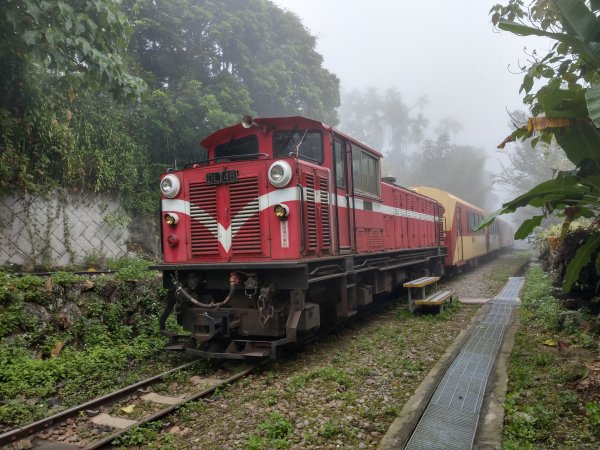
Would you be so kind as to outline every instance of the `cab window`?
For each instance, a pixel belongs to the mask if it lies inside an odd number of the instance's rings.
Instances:
[[[356,146],[352,146],[352,165],[354,189],[359,192],[379,197],[380,193],[380,180],[379,159],[373,156],[366,151]]]
[[[336,171],[336,187],[346,187],[345,178],[345,162],[344,143],[336,139],[334,142],[335,169]]]
[[[279,131],[274,133],[273,138],[273,143],[274,157],[287,157],[297,153],[299,158],[305,159],[318,164],[322,164],[323,160],[323,142],[321,133],[317,131],[301,130],[295,130],[293,131]]]
[[[219,160],[230,159],[232,160],[239,159],[253,158],[258,156],[258,140],[256,135],[250,135],[239,139],[232,139],[226,143],[220,144],[215,147],[215,159],[218,163]]]

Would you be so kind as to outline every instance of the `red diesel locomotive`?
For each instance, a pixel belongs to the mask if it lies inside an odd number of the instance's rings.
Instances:
[[[167,306],[160,320],[161,332],[170,338],[169,347],[210,358],[232,358],[275,357],[279,348],[304,342],[317,332],[358,313],[378,296],[396,289],[410,276],[442,273],[447,250],[444,244],[444,209],[441,202],[395,184],[393,179],[380,178],[381,153],[320,122],[301,117],[251,119],[247,115],[241,124],[216,131],[201,143],[208,151],[207,159],[161,175],[162,239],[164,263],[154,267],[163,272],[164,285],[167,289]],[[175,310],[178,322],[191,334],[182,336],[166,329],[166,319]]]

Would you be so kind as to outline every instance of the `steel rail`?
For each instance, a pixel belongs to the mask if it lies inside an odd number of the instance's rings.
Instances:
[[[80,411],[84,410],[91,409],[117,399],[155,382],[173,373],[188,367],[199,361],[193,361],[169,370],[165,372],[110,393],[60,412],[54,415],[29,424],[4,433],[0,435],[0,447],[24,438],[47,428],[56,422],[61,422],[71,417],[78,415]]]
[[[168,407],[154,413],[147,417],[141,419],[134,424],[126,428],[114,432],[106,436],[99,440],[92,443],[84,448],[84,450],[91,450],[103,447],[110,444],[114,439],[124,434],[130,430],[139,427],[143,425],[157,420],[172,413],[185,404],[199,399],[211,394],[220,388],[237,380],[246,376],[256,369],[261,364],[256,364],[222,381],[218,384],[185,398],[180,403]]]

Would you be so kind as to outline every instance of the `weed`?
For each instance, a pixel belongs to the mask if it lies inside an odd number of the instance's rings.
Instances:
[[[396,405],[388,405],[384,408],[383,412],[384,414],[389,416],[394,417],[398,416],[400,412],[400,408]]]
[[[282,449],[288,449],[291,445],[289,438],[293,432],[293,425],[279,413],[275,412],[270,414],[265,421],[258,425],[258,429],[262,435],[251,434],[246,444],[246,448],[250,450],[262,450],[267,448]]]
[[[535,353],[533,356],[532,361],[533,365],[540,368],[546,367],[552,365],[555,361],[556,357],[554,355],[547,353]]]
[[[52,274],[51,279],[53,284],[64,286],[68,286],[78,282],[81,282],[85,280],[85,277],[68,272],[56,272]]]
[[[326,381],[336,382],[341,385],[349,387],[350,383],[350,379],[347,373],[342,369],[336,368],[329,366],[318,368],[306,373],[295,376],[291,379],[290,387],[293,392],[305,386],[310,380],[320,379]]]
[[[320,435],[326,438],[330,438],[342,432],[342,428],[337,420],[332,418],[326,421],[321,427],[319,431]]]
[[[374,348],[374,344],[369,338],[365,337],[361,337],[359,341],[359,346],[360,350],[365,351],[372,351]]]
[[[585,408],[588,419],[589,425],[592,432],[596,437],[600,437],[600,403],[596,402],[590,402],[585,404]]]
[[[549,340],[557,341],[557,318],[560,311],[559,303],[553,296],[553,288],[550,278],[537,267],[530,267],[521,295],[522,304],[520,310],[522,325],[517,333],[508,368],[509,386],[505,402],[506,415],[502,445],[504,449],[564,448],[582,448],[595,447],[593,438],[590,433],[594,433],[594,423],[598,426],[597,431],[600,431],[600,407],[587,409],[587,417],[580,416],[582,398],[579,393],[566,387],[571,383],[585,375],[586,369],[581,360],[573,355],[561,357],[543,344]]]
[[[157,421],[139,427],[135,427],[115,439],[111,444],[114,445],[127,447],[138,446],[149,444],[155,441],[161,428],[163,427],[163,423],[161,421]]]
[[[351,354],[348,352],[344,352],[338,351],[332,356],[331,360],[331,364],[340,364],[342,365],[347,363],[351,361],[352,359]]]

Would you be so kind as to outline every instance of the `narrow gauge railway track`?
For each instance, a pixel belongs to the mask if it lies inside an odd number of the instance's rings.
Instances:
[[[116,438],[133,428],[156,421],[170,414],[186,403],[206,397],[217,390],[246,376],[257,368],[259,364],[255,364],[233,375],[223,379],[211,378],[200,379],[196,387],[191,387],[184,395],[170,396],[162,396],[150,391],[149,387],[162,381],[168,376],[189,367],[195,363],[194,361],[160,374],[76,406],[49,417],[10,431],[0,435],[0,448],[6,449],[15,448],[30,448],[18,446],[19,441],[25,439],[46,441],[53,429],[63,427],[69,419],[77,418],[77,428],[94,427],[105,429],[115,429],[89,443],[89,439],[85,439],[85,446],[74,442],[68,442],[72,445],[87,449],[101,448],[109,444]],[[110,416],[101,410],[110,410],[114,403],[127,401],[128,397],[132,399],[131,403],[145,401],[160,405],[160,409],[154,411],[134,420]],[[122,408],[114,408],[117,412]]]

